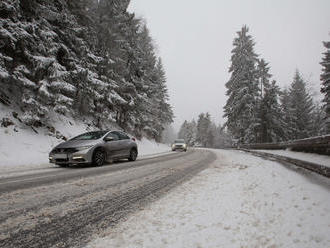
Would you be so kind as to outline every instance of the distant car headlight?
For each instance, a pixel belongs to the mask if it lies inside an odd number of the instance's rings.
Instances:
[[[185,148],[188,146],[185,144],[182,146]]]
[[[175,148],[175,144],[171,144],[173,145],[170,147]]]
[[[75,148],[79,151],[85,150],[90,148],[94,146],[92,145],[88,146],[84,146]]]

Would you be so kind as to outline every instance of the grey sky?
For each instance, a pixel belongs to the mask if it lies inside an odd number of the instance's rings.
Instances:
[[[184,120],[190,120],[197,117],[199,113],[208,111],[217,123],[223,123],[223,107],[226,101],[224,84],[229,78],[228,67],[229,69],[233,38],[245,23],[250,28],[250,32],[256,43],[255,50],[271,65],[271,72],[282,88],[291,83],[295,69],[299,69],[306,79],[318,89],[320,84],[319,77],[321,69],[320,62],[322,57],[321,53],[325,51],[322,44],[323,40],[330,40],[330,0],[233,0],[229,1],[213,0],[131,0],[130,10],[145,18],[151,33],[158,47],[159,53],[163,60],[167,76],[167,83],[171,100],[176,118],[174,126],[177,130]]]

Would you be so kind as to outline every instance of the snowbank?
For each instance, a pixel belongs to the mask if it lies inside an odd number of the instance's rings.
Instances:
[[[149,140],[143,137],[141,141],[137,140],[138,147],[139,151],[139,156],[153,155],[156,154],[172,151],[169,145],[158,143],[154,141]]]
[[[216,150],[218,158],[212,166],[141,211],[134,214],[116,227],[99,234],[99,238],[90,243],[87,248],[115,247],[138,248],[168,247],[172,248],[211,247],[295,247],[299,248],[320,247],[330,247],[330,205],[329,180],[327,186],[323,187],[318,178],[312,178],[297,173],[275,162],[266,160],[237,151]]]
[[[283,156],[296,159],[314,163],[330,167],[330,156],[325,155],[321,155],[313,153],[297,152],[291,151],[288,149],[286,150],[255,150],[258,151]]]

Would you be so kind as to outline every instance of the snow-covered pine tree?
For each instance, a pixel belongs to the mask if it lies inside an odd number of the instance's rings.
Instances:
[[[299,139],[305,138],[310,136],[312,113],[314,107],[312,99],[308,92],[306,90],[306,84],[304,80],[300,74],[298,70],[296,70],[293,80],[289,90],[289,113],[291,118],[291,122],[289,123],[290,129],[289,138],[290,140]]]
[[[186,138],[188,130],[188,122],[186,119],[181,126],[178,133],[178,138],[181,139],[185,139],[186,141]]]
[[[216,128],[216,132],[214,135],[214,142],[213,147],[216,148],[226,148],[231,147],[232,143],[231,137],[230,136],[226,131],[226,127],[221,125],[218,125]]]
[[[283,130],[285,135],[284,138],[285,141],[289,139],[290,135],[291,137],[293,132],[292,128],[293,124],[292,125],[292,120],[290,104],[290,96],[288,88],[283,88],[285,89],[280,92],[280,103],[281,111],[283,118],[282,118],[284,122],[283,125]]]
[[[198,145],[202,145],[206,147],[221,148],[230,147],[232,144],[232,140],[230,136],[225,129],[225,126],[217,125],[211,121],[211,117],[209,113],[200,113],[198,120],[198,124],[194,119],[190,122],[185,120],[181,126],[178,135],[179,138],[185,139],[186,143],[190,146]]]
[[[325,125],[325,132],[330,135],[330,41],[327,42],[323,42],[324,45],[326,49],[326,52],[324,52],[324,56],[321,63],[322,67],[321,81],[322,83],[321,91],[324,95],[323,102],[324,102],[325,116],[325,121],[324,119]]]
[[[128,131],[133,130],[132,125],[131,112],[133,108],[135,99],[137,98],[135,86],[130,81],[126,80],[129,76],[128,59],[127,53],[133,50],[131,46],[132,42],[129,40],[136,40],[136,33],[138,29],[138,21],[134,19],[134,15],[127,13],[127,1],[107,0],[100,0],[98,3],[97,13],[96,17],[98,25],[97,39],[98,43],[97,48],[102,59],[98,65],[98,72],[104,79],[108,81],[109,89],[103,93],[106,95],[106,103],[110,108],[116,123]],[[134,37],[130,37],[131,33],[135,35]]]
[[[166,77],[162,62],[159,57],[157,63],[154,69],[154,74],[152,78],[153,85],[154,91],[152,95],[152,101],[153,115],[157,116],[153,119],[154,127],[157,132],[157,139],[160,138],[164,128],[164,124],[167,125],[173,122],[173,118],[174,116],[172,108],[169,103],[169,99],[168,90],[166,84]]]
[[[209,147],[213,145],[213,137],[212,128],[211,130],[212,124],[211,117],[209,113],[201,113],[198,118],[197,125],[196,141],[200,144],[205,147]]]
[[[269,71],[270,70],[269,63],[267,63],[263,58],[259,60],[258,59],[257,68],[257,74],[259,83],[260,91],[260,96],[262,99],[266,89],[267,88],[270,86],[270,80],[272,76]]]
[[[50,124],[55,115],[49,113],[54,111],[61,115],[68,115],[78,119],[88,117],[97,128],[107,128],[116,124],[140,137],[143,132],[152,137],[159,138],[165,125],[172,121],[173,114],[168,101],[165,76],[160,75],[152,40],[144,23],[126,10],[130,0],[111,0],[43,1],[21,1],[1,0],[0,5],[1,12],[0,21],[0,43],[0,89],[1,103],[12,104],[24,113],[18,117],[29,125],[37,126]],[[153,132],[144,132],[146,127]],[[157,122],[158,117],[162,120]]]
[[[188,130],[187,137],[186,137],[188,145],[190,146],[194,146],[196,144],[197,130],[197,124],[195,120],[193,119],[192,121],[188,123]]]
[[[228,97],[224,110],[225,114],[224,115],[227,119],[226,125],[231,134],[242,143],[252,143],[257,141],[258,131],[260,127],[260,122],[257,115],[259,91],[258,84],[258,76],[256,68],[257,55],[254,51],[254,46],[255,44],[252,38],[248,33],[248,27],[243,25],[241,31],[237,32],[238,37],[234,38],[233,45],[234,47],[232,51],[231,64],[229,71],[232,75],[226,85],[227,90],[226,94]]]
[[[178,135],[178,138],[184,139],[186,143],[190,146],[191,146],[195,145],[196,141],[196,138],[197,128],[195,120],[193,120],[190,122],[189,122],[185,120],[181,127],[180,128]]]
[[[311,127],[310,131],[311,131],[310,135],[313,136],[318,136],[327,134],[326,130],[325,121],[325,111],[324,106],[322,106],[320,102],[314,102],[314,108],[311,114],[312,116],[311,123]]]
[[[269,69],[268,63],[263,59],[259,59],[261,60],[258,60],[257,69],[257,74],[259,83],[260,95],[258,101],[258,112],[257,114],[259,118],[257,119],[260,121],[258,131],[257,138],[257,142],[261,142],[262,143],[267,142],[267,132],[268,134],[267,125],[267,116],[265,116],[270,114],[266,111],[268,111],[270,106],[267,107],[265,103],[269,100],[264,99],[265,95],[265,93],[270,87],[270,79],[272,75],[269,72],[270,67]]]
[[[275,79],[271,83],[264,87],[264,93],[261,104],[262,106],[262,114],[261,118],[262,122],[262,142],[276,142],[283,141],[285,137],[284,122],[282,113],[280,105],[278,100],[279,100],[280,89],[277,85]]]

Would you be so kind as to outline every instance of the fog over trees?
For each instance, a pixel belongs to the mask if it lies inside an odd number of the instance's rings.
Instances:
[[[189,121],[185,120],[180,129],[178,135],[179,138],[184,139],[186,143],[190,146],[198,146],[214,148],[224,148],[232,146],[232,140],[226,131],[224,126],[220,125],[216,125],[212,120],[211,116],[208,112],[206,113],[201,113],[198,117],[197,123],[195,120]]]
[[[130,1],[108,0],[91,0],[69,1],[62,0],[50,1],[18,1],[2,0],[0,11],[0,84],[0,98],[1,102],[19,110],[15,117],[27,125],[37,127],[51,124],[52,120],[57,115],[65,115],[83,119],[98,128],[108,128],[112,126],[117,126],[139,137],[143,135],[159,140],[166,125],[172,122],[173,116],[172,108],[169,103],[165,72],[160,58],[156,55],[155,46],[145,22],[126,10]]]

